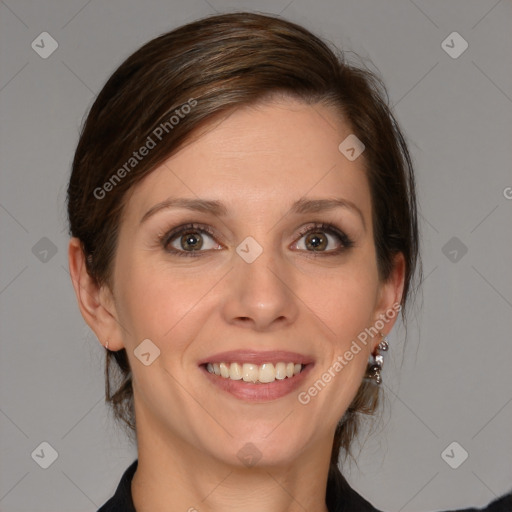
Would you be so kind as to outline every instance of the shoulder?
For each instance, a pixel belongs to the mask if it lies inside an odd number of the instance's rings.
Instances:
[[[355,511],[362,512],[383,512],[375,507],[368,501],[351,488],[347,481],[341,473],[338,468],[331,465],[329,471],[326,498],[326,502],[329,512],[351,512]]]
[[[492,502],[484,511],[487,512],[512,512],[512,489],[508,494],[501,497]]]
[[[334,471],[332,468],[329,473],[326,500],[329,512],[351,512],[355,511],[362,512],[385,512],[376,508],[353,489],[339,471]],[[512,512],[512,489],[509,493],[491,502],[487,507],[481,508],[471,508],[447,510],[443,512]]]
[[[444,511],[447,512],[512,512],[512,489],[509,493],[491,502],[487,507],[483,508],[469,508],[456,510]]]
[[[136,459],[124,472],[113,497],[108,500],[97,512],[136,512],[133,503],[131,491],[131,482],[137,467],[138,459]]]

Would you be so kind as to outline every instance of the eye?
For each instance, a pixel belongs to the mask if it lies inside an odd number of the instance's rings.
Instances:
[[[213,233],[209,227],[192,224],[193,225],[182,226],[173,230],[163,237],[163,246],[168,252],[182,256],[195,256],[194,252],[202,252],[223,248],[215,241]]]
[[[202,253],[213,250],[218,250],[224,248],[215,239],[213,231],[209,226],[197,224],[189,224],[173,229],[165,235],[161,236],[162,245],[167,252],[179,256],[198,256]],[[353,241],[342,231],[331,224],[315,223],[302,229],[299,233],[299,238],[291,248],[307,252],[328,255],[336,255],[353,246]]]
[[[300,238],[295,244],[293,248],[309,252],[313,252],[333,254],[337,254],[353,246],[353,241],[347,235],[337,228],[331,225],[321,223],[306,227],[300,233]]]

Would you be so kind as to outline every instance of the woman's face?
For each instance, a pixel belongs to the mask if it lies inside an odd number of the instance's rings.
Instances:
[[[245,456],[269,465],[289,461],[304,453],[330,453],[335,426],[355,395],[365,371],[369,355],[381,338],[368,336],[367,345],[357,339],[401,298],[400,274],[383,284],[379,281],[374,244],[370,192],[361,157],[350,162],[337,147],[351,132],[330,109],[319,105],[309,106],[290,98],[238,110],[215,124],[149,175],[130,194],[123,214],[114,266],[112,313],[117,330],[109,335],[111,350],[125,347],[132,367],[138,435],[207,455],[231,464],[246,464]],[[381,331],[388,333],[394,322],[389,320]],[[348,362],[344,354],[352,348],[353,358]]]

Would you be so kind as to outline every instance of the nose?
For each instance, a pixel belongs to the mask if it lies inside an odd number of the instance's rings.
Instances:
[[[222,308],[222,313],[225,321],[230,324],[259,331],[269,331],[282,328],[293,323],[297,317],[299,310],[296,296],[293,292],[293,276],[291,271],[286,267],[286,263],[275,256],[269,250],[265,250],[252,264],[247,262],[237,255],[234,256],[234,268],[229,274],[229,279],[225,284],[226,288],[225,297]]]

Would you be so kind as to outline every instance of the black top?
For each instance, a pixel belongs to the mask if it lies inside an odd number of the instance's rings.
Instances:
[[[329,475],[327,489],[326,502],[328,506],[329,512],[382,512],[377,509],[350,487],[348,483],[339,471],[331,471]],[[137,467],[138,459],[130,465],[124,473],[121,479],[114,496],[107,501],[97,512],[136,512],[133,502],[131,492],[131,482]],[[448,511],[445,512],[512,512],[512,492],[493,502],[486,509],[478,509],[474,508]]]

